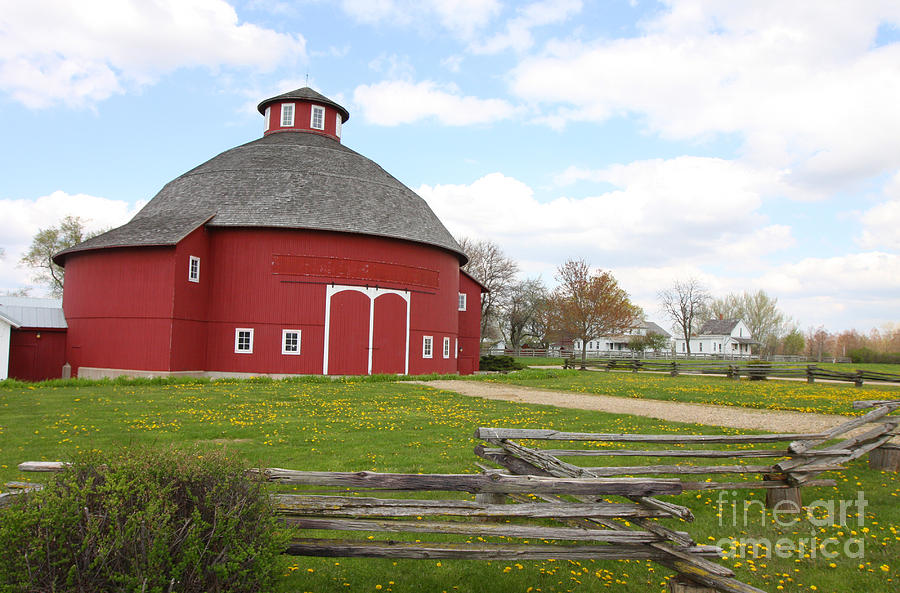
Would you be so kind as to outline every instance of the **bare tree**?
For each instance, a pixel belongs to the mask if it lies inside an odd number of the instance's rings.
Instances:
[[[457,239],[462,250],[469,258],[469,262],[462,268],[484,286],[489,291],[482,294],[481,305],[481,334],[483,338],[488,335],[488,330],[497,326],[499,321],[499,304],[505,300],[518,272],[518,264],[506,256],[497,244],[486,240],[474,240],[463,237]]]
[[[104,231],[89,233],[85,231],[85,221],[79,217],[67,216],[60,221],[58,226],[39,230],[35,236],[29,249],[21,259],[19,263],[35,269],[34,281],[46,285],[54,296],[62,296],[64,280],[64,269],[53,262],[52,256],[62,250],[75,245]]]
[[[556,278],[559,284],[548,298],[546,313],[549,334],[557,338],[568,337],[580,339],[583,345],[595,337],[620,333],[635,326],[642,318],[642,310],[630,302],[628,295],[609,272],[592,273],[589,265],[583,260],[569,260],[558,268]],[[585,368],[586,348],[582,347],[581,369]]]
[[[545,286],[540,277],[517,282],[511,285],[507,295],[499,305],[500,319],[500,327],[508,347],[517,350],[529,339],[543,341],[544,335],[544,327],[542,315],[548,294]]]
[[[706,288],[697,278],[691,278],[685,281],[676,280],[670,288],[659,292],[658,296],[662,308],[668,317],[673,321],[674,327],[680,330],[686,342],[687,355],[690,355],[690,338],[696,329],[696,325],[700,322],[710,297]]]

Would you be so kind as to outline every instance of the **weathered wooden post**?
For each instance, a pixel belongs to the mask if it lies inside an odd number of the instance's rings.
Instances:
[[[863,385],[863,377],[864,371],[860,370],[856,370],[856,376],[854,380],[854,383],[856,387],[862,387]]]
[[[679,375],[678,374],[678,366],[676,360],[671,363],[672,370],[670,372],[670,376],[674,377]]]
[[[870,469],[882,471],[900,472],[900,443],[886,443],[869,452],[869,465]]]
[[[806,369],[806,373],[807,383],[812,384],[815,382],[815,369],[816,369],[815,365],[807,365]]]
[[[685,578],[685,577],[679,575],[672,578],[668,581],[668,593],[719,593],[717,589],[698,584]]]
[[[783,488],[770,488],[766,489],[766,508],[771,509],[780,513],[793,514],[799,514],[802,510],[802,502],[801,491],[799,487],[787,487]],[[775,480],[782,479],[778,476],[774,476],[764,473],[763,480]]]

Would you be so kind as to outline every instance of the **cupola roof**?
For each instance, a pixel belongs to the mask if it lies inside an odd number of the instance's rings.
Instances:
[[[264,115],[266,107],[272,103],[288,100],[294,100],[310,102],[330,106],[337,110],[341,115],[343,124],[349,119],[349,112],[342,106],[319,93],[309,87],[305,87],[291,91],[266,99],[259,103],[258,108],[259,113]]]

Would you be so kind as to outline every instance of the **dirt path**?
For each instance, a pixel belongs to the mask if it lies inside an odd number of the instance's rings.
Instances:
[[[845,416],[785,411],[761,410],[741,407],[675,402],[647,399],[641,399],[538,389],[515,385],[456,380],[435,380],[414,382],[439,389],[453,391],[464,395],[483,398],[597,411],[645,416],[668,421],[692,423],[776,432],[801,433],[821,432],[847,421]]]

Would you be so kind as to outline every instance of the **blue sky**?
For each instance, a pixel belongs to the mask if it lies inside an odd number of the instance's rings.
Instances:
[[[124,223],[167,182],[218,153],[261,136],[263,120],[254,107],[260,100],[307,84],[345,106],[351,113],[342,142],[375,161],[425,198],[454,235],[494,240],[521,265],[523,276],[540,275],[552,285],[555,266],[574,256],[611,271],[651,319],[661,321],[655,294],[677,278],[698,277],[715,293],[765,289],[800,326],[866,330],[900,322],[900,4],[892,1],[643,1],[360,0],[287,2],[275,0],[84,0],[0,0],[0,227],[0,291],[29,285],[29,271],[15,265],[35,232],[73,213],[102,228]]]

